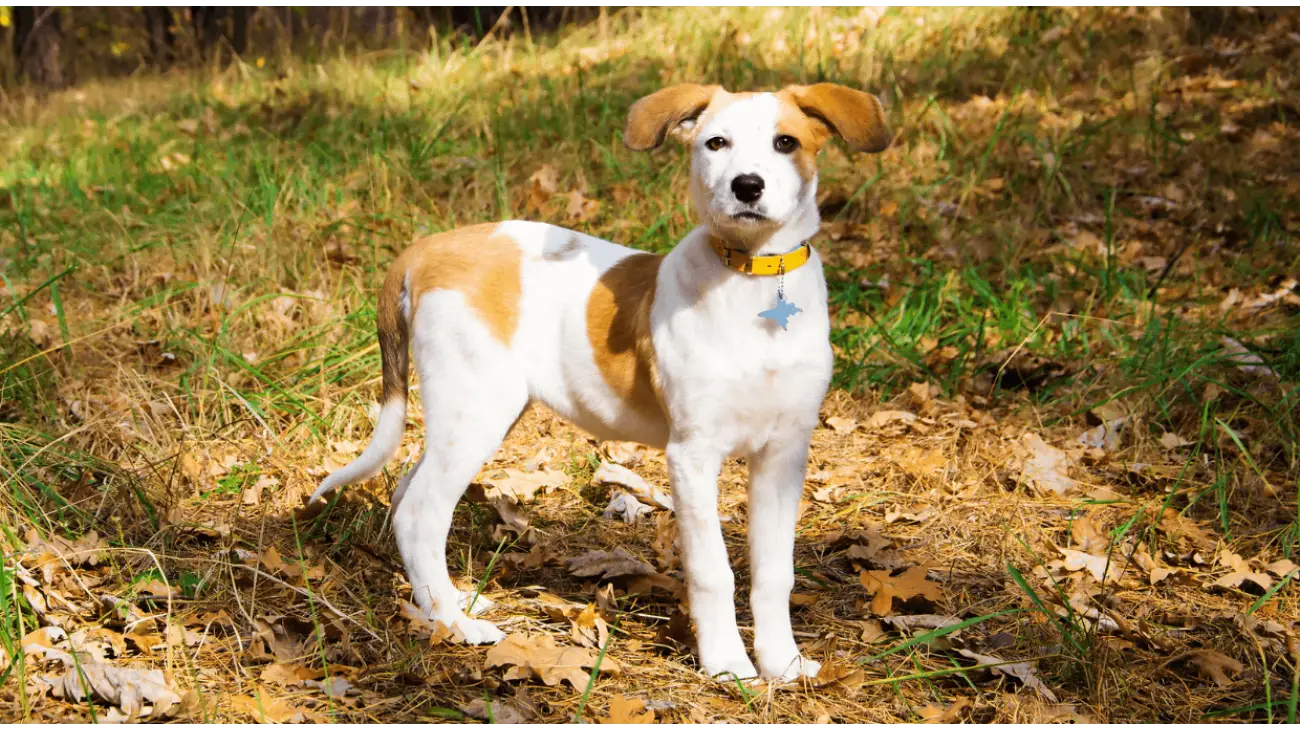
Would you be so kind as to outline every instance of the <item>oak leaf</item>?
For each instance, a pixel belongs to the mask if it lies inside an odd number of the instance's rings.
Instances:
[[[874,595],[871,605],[872,612],[880,617],[892,614],[894,597],[904,602],[920,596],[934,602],[941,598],[941,592],[938,585],[929,581],[927,577],[928,569],[923,566],[915,566],[896,576],[892,576],[891,571],[883,570],[864,571],[860,575],[860,582],[866,590]]]

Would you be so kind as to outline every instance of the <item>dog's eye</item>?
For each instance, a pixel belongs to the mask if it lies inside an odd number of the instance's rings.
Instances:
[[[791,153],[798,148],[799,144],[798,140],[792,136],[788,135],[778,135],[774,141],[774,149],[780,153],[785,154]]]
[[[705,143],[706,148],[711,151],[716,151],[726,147],[728,143],[724,138],[715,136],[707,140]]]

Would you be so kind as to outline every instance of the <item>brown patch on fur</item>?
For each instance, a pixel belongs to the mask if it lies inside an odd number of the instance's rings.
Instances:
[[[802,111],[788,92],[783,90],[777,93],[780,111],[777,123],[777,134],[793,136],[799,143],[799,147],[791,155],[796,168],[805,184],[817,176],[817,155],[831,134],[830,128],[821,120],[809,116]]]
[[[394,268],[404,268],[409,281],[409,299],[412,317],[422,295],[439,289],[460,291],[495,338],[508,345],[516,330],[519,317],[518,307],[521,291],[521,252],[515,242],[507,237],[491,235],[499,224],[490,223],[461,228],[427,237],[418,241],[400,255]]]
[[[650,254],[634,254],[618,262],[602,275],[589,296],[587,308],[587,331],[597,364],[603,377],[612,390],[635,410],[646,416],[663,418],[664,412],[650,328],[650,317],[662,256]]]
[[[640,99],[630,108],[624,135],[624,143],[630,149],[637,151],[649,150],[661,145],[669,133],[681,123],[699,116],[710,104],[717,92],[722,91],[720,86],[706,86],[695,84],[680,84],[665,88]]]
[[[876,97],[867,93],[835,84],[821,83],[808,86],[789,86],[780,93],[788,98],[806,115],[824,123],[854,148],[869,152],[880,152],[888,147],[893,137],[885,120],[883,107]]]
[[[507,345],[513,336],[519,319],[518,305],[521,292],[521,252],[511,239],[491,235],[499,224],[491,223],[465,227],[423,238],[402,252],[389,269],[382,287],[377,307],[377,326],[383,371],[382,402],[406,398],[409,370],[409,317],[413,317],[422,295],[435,290],[459,290],[493,335]],[[403,299],[407,302],[410,312],[402,312]]]

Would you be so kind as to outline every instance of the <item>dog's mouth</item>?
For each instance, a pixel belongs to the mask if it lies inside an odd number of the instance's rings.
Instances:
[[[753,223],[755,223],[766,221],[766,217],[756,212],[750,211],[743,211],[730,216],[735,220]]]

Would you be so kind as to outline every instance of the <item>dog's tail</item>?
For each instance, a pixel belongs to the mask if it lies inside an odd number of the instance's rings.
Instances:
[[[395,454],[401,442],[405,425],[409,369],[409,301],[405,267],[395,265],[388,273],[380,293],[377,316],[377,326],[382,365],[382,404],[378,420],[369,445],[357,459],[327,477],[311,496],[310,502],[314,503],[339,487],[362,481],[376,475]]]

